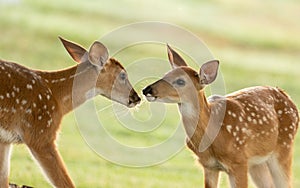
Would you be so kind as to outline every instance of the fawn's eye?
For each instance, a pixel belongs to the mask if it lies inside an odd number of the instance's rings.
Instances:
[[[176,84],[179,86],[184,86],[185,85],[185,81],[184,80],[179,78],[179,79],[176,80]]]
[[[125,72],[121,72],[119,75],[119,76],[121,80],[125,80],[127,77],[126,73]]]

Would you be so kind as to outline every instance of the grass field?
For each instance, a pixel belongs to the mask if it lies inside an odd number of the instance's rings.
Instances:
[[[177,25],[190,31],[203,40],[217,59],[221,60],[221,71],[224,78],[227,93],[246,87],[256,85],[266,85],[279,86],[288,92],[299,107],[300,103],[300,87],[299,83],[300,57],[300,21],[300,2],[293,0],[279,1],[267,0],[262,2],[258,0],[249,1],[227,0],[199,1],[194,0],[186,1],[139,1],[135,0],[107,1],[54,0],[50,1],[18,0],[0,0],[0,58],[17,62],[35,69],[54,70],[64,68],[74,64],[56,37],[62,36],[88,47],[91,43],[120,26],[136,22],[151,21],[165,22]],[[63,120],[61,134],[59,140],[59,148],[70,173],[77,186],[82,188],[93,187],[118,188],[140,187],[151,188],[162,187],[166,188],[183,187],[203,187],[202,170],[195,165],[194,160],[190,152],[185,148],[175,156],[161,164],[145,168],[131,168],[118,165],[109,162],[100,157],[90,149],[81,136],[73,113],[69,113]],[[51,187],[44,179],[39,169],[24,146],[20,145],[14,147],[12,156],[10,181],[20,184],[32,185],[39,188]],[[165,138],[175,119],[180,119],[175,105],[170,105],[169,119],[163,124],[168,126],[162,126],[148,133],[139,134],[128,130],[117,124],[112,123],[110,129],[118,139],[128,144],[137,145],[152,144]],[[150,54],[159,54],[162,58],[166,58],[165,49],[162,45],[156,49],[144,47],[139,49],[134,48],[127,54],[115,55],[125,66],[132,61]],[[294,175],[293,187],[300,187],[300,134],[296,137],[293,169]],[[227,187],[227,178],[223,175],[221,179],[221,187]],[[98,103],[109,104],[107,100],[99,97]],[[139,93],[145,85],[135,85]],[[114,121],[110,118],[106,118],[107,124]],[[112,117],[110,113],[102,116]],[[129,74],[129,78],[135,77]]]

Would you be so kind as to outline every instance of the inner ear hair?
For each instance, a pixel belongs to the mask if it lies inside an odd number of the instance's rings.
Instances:
[[[212,83],[216,78],[218,73],[219,61],[217,60],[213,60],[205,63],[201,66],[199,74],[200,74],[200,83],[206,85]]]
[[[106,69],[105,68],[106,61],[104,57],[100,57],[99,62],[99,64],[95,63],[97,64],[93,63],[90,63],[94,66],[92,67],[95,67],[96,71],[99,72]]]
[[[199,77],[200,81],[200,84],[204,85],[205,84],[206,86],[207,82],[207,78],[205,74],[204,74],[202,79],[200,78]]]
[[[108,51],[106,47],[101,43],[99,41],[95,41],[91,46],[89,50],[89,58],[90,62],[96,66],[102,67],[105,64],[109,57],[108,55]]]

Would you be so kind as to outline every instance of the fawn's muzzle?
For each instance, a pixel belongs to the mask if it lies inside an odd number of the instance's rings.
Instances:
[[[133,107],[140,103],[141,100],[137,93],[132,89],[130,93],[128,104],[129,107]]]
[[[146,87],[144,90],[143,88],[143,93],[145,96],[154,94],[151,92],[153,91],[151,86]]]
[[[157,98],[158,97],[154,96],[154,92],[151,86],[152,85],[149,86],[144,89],[142,90],[144,91],[142,91],[144,95],[145,95],[147,100],[151,102],[155,101]]]

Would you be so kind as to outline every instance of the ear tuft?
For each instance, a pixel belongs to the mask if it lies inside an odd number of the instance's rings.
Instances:
[[[87,51],[84,48],[77,44],[63,38],[59,36],[58,37],[64,46],[65,48],[73,59],[75,61],[78,63],[84,62],[86,59],[86,55]]]
[[[217,60],[213,60],[208,62],[207,62],[201,66],[200,71],[200,84],[203,85],[207,85],[211,83],[216,79],[218,71],[219,63],[219,61]]]
[[[187,66],[187,65],[181,56],[175,51],[167,44],[167,50],[169,61],[173,69],[181,66]]]

